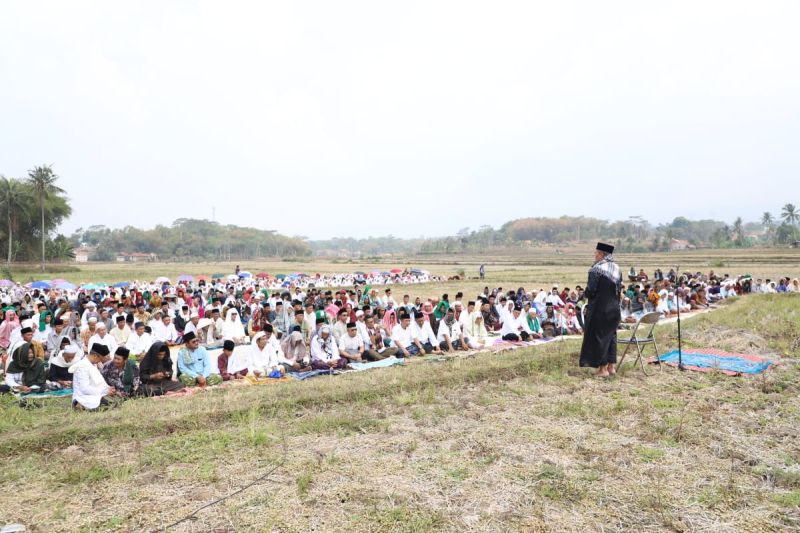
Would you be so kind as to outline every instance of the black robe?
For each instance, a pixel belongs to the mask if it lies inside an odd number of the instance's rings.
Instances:
[[[616,282],[606,276],[600,274],[594,270],[590,270],[588,282],[585,292],[588,299],[584,319],[585,323],[583,341],[580,356],[580,366],[597,368],[604,365],[616,363],[617,349],[617,338],[616,333],[621,319],[620,306],[620,281]]]

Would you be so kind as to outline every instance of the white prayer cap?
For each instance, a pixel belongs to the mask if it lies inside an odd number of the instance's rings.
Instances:
[[[357,310],[355,314],[357,317],[362,316],[364,316],[364,314],[363,310]]]
[[[90,316],[87,321],[90,322],[96,322],[98,321],[97,317],[93,316]]]
[[[90,307],[96,307],[96,304],[92,301],[91,300],[85,304],[87,305],[85,306]]]
[[[461,301],[455,301],[454,304],[454,306],[458,306],[463,307],[463,305]]]
[[[70,344],[66,346],[63,350],[63,352],[69,354],[73,354],[77,353],[77,348],[74,344]]]
[[[190,316],[190,318],[199,318],[199,315],[197,311],[193,311]]]

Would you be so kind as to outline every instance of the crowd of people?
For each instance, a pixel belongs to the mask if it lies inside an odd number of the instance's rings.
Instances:
[[[466,297],[462,292],[431,299],[411,298],[404,286],[422,280],[404,272],[378,288],[359,280],[346,288],[324,288],[309,282],[275,286],[272,281],[253,277],[168,283],[132,283],[125,287],[96,290],[28,289],[18,284],[0,290],[3,307],[0,325],[0,350],[4,374],[3,391],[25,394],[71,390],[74,408],[91,410],[133,396],[157,396],[195,386],[206,387],[229,381],[257,382],[302,372],[348,370],[353,364],[436,353],[481,350],[502,341],[514,343],[583,333],[586,294],[582,286],[533,290],[484,287],[480,293]],[[748,275],[737,276],[655,270],[652,276],[632,268],[628,283],[620,286],[621,321],[634,322],[646,312],[657,312],[664,316],[708,308],[721,299],[753,292],[799,292],[798,279],[754,280]]]

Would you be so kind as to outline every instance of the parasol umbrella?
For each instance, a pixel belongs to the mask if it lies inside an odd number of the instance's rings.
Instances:
[[[0,287],[5,287],[14,285],[14,282],[10,281],[12,280],[2,279],[4,280],[0,280]]]
[[[366,275],[366,273],[362,271],[356,271],[352,274],[362,276]]]
[[[177,279],[177,281],[182,282],[189,282],[194,280],[193,276],[186,274],[181,274]]]
[[[69,282],[65,280],[60,280],[56,282],[54,282],[53,286],[59,289],[70,290],[76,289],[76,285]]]
[[[58,278],[51,280],[51,282],[54,286],[55,285],[62,282],[67,282],[69,281],[62,278]]]
[[[51,283],[47,280],[39,280],[41,281],[37,281],[30,283],[29,287],[33,289],[47,289],[51,288]]]
[[[156,278],[155,282],[160,284],[161,283],[170,283],[170,279],[168,277],[162,276],[157,278]]]
[[[265,279],[269,278],[269,274],[263,271],[256,274],[256,278],[261,279]]]
[[[252,274],[250,272],[246,271],[241,271],[238,275],[239,278],[248,278],[252,277]]]
[[[225,278],[225,274],[221,273],[215,273],[210,276],[214,279],[221,279]]]
[[[112,287],[117,288],[127,288],[130,286],[130,282],[124,281],[120,281],[122,282],[118,282],[112,285]]]
[[[274,277],[279,280],[284,280],[286,277],[286,275],[284,274],[278,274]]]
[[[231,274],[227,276],[227,279],[233,281],[233,280],[237,280],[240,278],[235,274]]]
[[[413,268],[410,270],[411,274],[417,275],[421,275],[425,272],[421,270],[416,268]]]
[[[98,283],[88,283],[81,286],[82,289],[90,290],[94,290],[106,288],[107,286],[106,284],[101,282],[96,282]]]
[[[209,281],[209,276],[205,275],[198,275],[196,279],[198,280],[196,281]]]
[[[395,268],[390,270],[390,273],[397,274],[402,273],[403,271],[403,270],[399,268]]]
[[[384,276],[389,276],[392,274],[389,272],[386,271],[379,273]]]

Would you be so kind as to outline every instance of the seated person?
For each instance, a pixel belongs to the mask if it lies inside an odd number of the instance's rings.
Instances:
[[[392,341],[398,350],[397,357],[408,357],[419,354],[424,352],[421,342],[414,337],[413,332],[410,326],[411,319],[409,314],[405,312],[401,314],[399,324],[394,327],[391,335]]]
[[[485,348],[489,345],[488,334],[483,322],[483,315],[478,309],[472,313],[464,331],[465,336],[468,340],[468,344],[471,349],[478,350]]]
[[[437,337],[439,347],[444,351],[451,352],[457,350],[469,350],[458,322],[455,319],[455,311],[452,306],[446,310],[443,320],[440,322]]]
[[[181,339],[172,321],[172,319],[167,313],[163,313],[159,322],[154,322],[152,326],[153,335],[152,335],[153,339],[164,343],[170,346],[175,346],[181,343]]]
[[[220,375],[224,381],[243,379],[248,374],[247,363],[247,356],[241,353],[234,355],[235,345],[232,340],[226,340],[223,344],[222,352],[218,357],[217,364]]]
[[[36,357],[31,343],[24,342],[16,347],[12,353],[11,361],[6,369],[5,384],[14,391],[23,393],[38,392],[44,392],[46,385],[46,380],[44,362]]]
[[[144,322],[136,322],[134,326],[134,331],[131,333],[125,346],[129,351],[130,355],[137,361],[141,361],[149,349],[153,341],[152,336],[146,332]]]
[[[364,342],[358,334],[357,327],[354,322],[347,322],[344,334],[340,336],[338,343],[339,352],[341,356],[347,359],[351,362],[361,362],[364,360],[362,356],[365,352]]]
[[[310,370],[310,358],[303,334],[302,333],[302,324],[296,324],[290,327],[290,332],[283,337],[281,344],[282,351],[284,355],[279,362],[287,372],[293,372]]]
[[[338,347],[333,338],[330,326],[324,324],[319,330],[318,334],[313,337],[311,343],[311,354],[312,360],[311,365],[314,370],[324,370],[337,368],[341,369],[347,367],[347,359],[341,357],[339,351]]]
[[[244,326],[239,317],[239,311],[235,308],[230,308],[227,313],[222,331],[222,336],[223,340],[233,340],[237,345],[246,343],[245,339],[248,338],[244,330]]]
[[[140,364],[140,374],[141,388],[144,395],[149,396],[158,396],[170,392],[178,391],[184,388],[183,384],[176,381],[172,381],[173,369],[173,363],[170,357],[169,347],[162,342],[157,341],[152,344],[147,353],[142,360]]]
[[[72,381],[73,397],[72,405],[75,410],[94,410],[101,406],[109,406],[113,404],[112,398],[116,393],[114,387],[109,387],[98,368],[101,363],[103,357],[100,352],[109,349],[103,345],[96,345],[90,350],[88,355],[69,368],[69,372],[73,375]]]
[[[278,352],[267,336],[265,329],[256,333],[251,344],[248,357],[248,374],[257,379],[271,376],[276,371],[282,375],[285,371],[284,367],[279,364],[278,359]],[[273,328],[268,323],[265,327]]]
[[[129,349],[122,347],[118,347],[114,355],[113,359],[104,365],[102,372],[103,377],[107,384],[115,389],[116,395],[123,398],[130,397],[138,393],[140,382],[139,368],[133,360],[129,358],[130,354]]]
[[[212,364],[210,356],[205,348],[199,345],[199,341],[194,333],[189,333],[184,336],[185,345],[179,350],[177,358],[177,363],[179,375],[179,380],[186,386],[196,386],[204,387],[208,385],[214,386],[222,383],[222,378],[217,372],[217,368]]]
[[[416,313],[415,315],[413,329],[413,337],[419,341],[423,349],[426,354],[434,353],[439,354],[443,353],[436,336],[433,331],[429,321],[425,321],[425,316],[421,313]]]
[[[72,387],[72,375],[68,370],[84,356],[82,354],[78,355],[78,347],[71,343],[69,338],[63,336],[61,342],[61,347],[55,356],[51,357],[48,372],[48,380],[53,383],[64,389]]]
[[[527,323],[520,317],[522,308],[519,306],[514,306],[513,311],[507,313],[504,319],[500,334],[505,341],[527,341],[530,335],[527,329]],[[548,306],[552,309],[552,304]]]
[[[525,315],[527,325],[527,329],[530,333],[531,338],[538,339],[543,338],[543,333],[541,323],[537,311],[535,307],[531,307]]]

